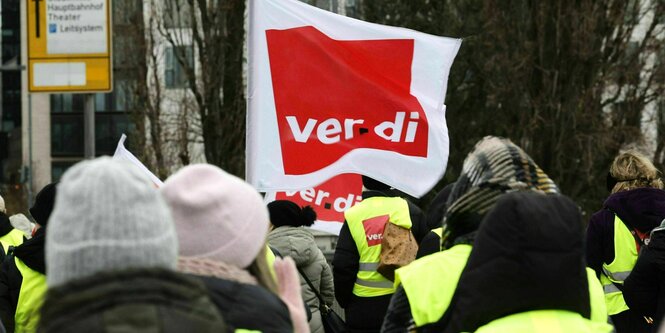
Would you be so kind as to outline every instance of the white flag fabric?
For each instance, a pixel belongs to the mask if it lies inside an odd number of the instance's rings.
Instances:
[[[124,143],[126,139],[126,135],[122,134],[114,154],[112,158],[115,160],[119,160],[126,161],[130,163],[146,174],[157,188],[163,186],[163,182],[156,176],[135,157],[130,151],[125,148]]]
[[[250,0],[249,71],[247,127],[247,180],[262,192],[298,190],[315,186],[339,174],[348,173],[364,174],[418,198],[432,188],[444,174],[448,158],[448,140],[444,102],[449,72],[462,40],[430,35],[407,29],[369,23],[328,12],[295,0]]]

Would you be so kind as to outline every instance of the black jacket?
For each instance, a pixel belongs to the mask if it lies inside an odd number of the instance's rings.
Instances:
[[[382,325],[381,332],[384,333],[402,333],[407,332],[409,327],[413,324],[413,317],[412,317],[410,304],[406,293],[402,286],[400,285],[392,296],[387,312]]]
[[[438,228],[442,226],[443,218],[447,209],[447,201],[455,184],[454,182],[445,186],[435,197],[430,204],[426,217],[427,225],[430,230]],[[441,251],[441,238],[438,234],[429,231],[419,244],[418,253],[417,251],[416,259]]]
[[[375,297],[356,297],[352,292],[359,268],[360,255],[346,222],[341,229],[332,263],[333,271],[335,295],[338,302],[345,309],[347,325],[352,329],[359,328],[373,330],[379,330],[390,301],[390,295]],[[429,231],[422,211],[415,205],[407,200],[412,226],[411,230],[418,244]],[[365,191],[362,199],[378,196],[388,196],[380,191]]]
[[[278,297],[262,287],[217,278],[191,275],[195,279],[200,280],[206,286],[209,296],[224,318],[228,326],[232,331],[238,328],[268,332],[283,333],[294,332],[287,307]]]
[[[14,317],[21,287],[23,278],[16,265],[14,260],[4,260],[0,269],[0,317],[8,332],[14,332]],[[14,249],[13,255],[24,263],[30,268],[45,275],[45,255],[44,251],[45,241],[45,228],[39,228],[33,237]],[[13,258],[9,255],[6,259]]]
[[[441,251],[441,237],[431,230],[422,240],[419,245],[417,254],[415,259],[418,259],[431,254],[436,253]]]
[[[452,332],[472,332],[491,321],[513,314],[537,310],[565,310],[581,314],[585,319],[590,317],[588,282],[585,268],[583,230],[580,213],[576,205],[569,198],[559,195],[546,195],[530,192],[515,192],[503,196],[486,216],[479,230],[467,264],[462,274],[449,308],[440,321],[423,331]]]
[[[44,301],[38,332],[229,332],[221,316],[209,298],[205,287],[199,282],[178,273],[162,269],[135,269],[122,271],[100,273],[90,277],[76,280],[49,290]]]
[[[665,315],[665,229],[657,228],[653,233],[650,242],[647,247],[643,248],[638,260],[629,277],[625,280],[623,294],[625,301],[631,310],[642,316],[648,316],[654,318],[653,332],[657,332],[659,326]]]
[[[455,184],[455,182],[448,184],[439,191],[435,197],[431,202],[427,214],[426,219],[428,227],[431,230],[442,226],[442,222],[446,212],[447,208],[447,202],[450,195]]]
[[[14,229],[10,221],[8,216],[4,213],[0,212],[0,237],[4,236],[5,235]]]

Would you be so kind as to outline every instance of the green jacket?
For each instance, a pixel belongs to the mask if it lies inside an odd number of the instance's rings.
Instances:
[[[200,283],[178,273],[161,269],[136,269],[116,272],[102,273],[51,289],[47,293],[42,309],[42,314],[38,332],[226,332],[226,324],[208,297],[205,287]]]

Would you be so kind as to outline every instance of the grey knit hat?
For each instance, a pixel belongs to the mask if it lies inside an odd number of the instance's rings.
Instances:
[[[146,268],[155,267],[176,269],[178,249],[174,225],[168,208],[158,192],[145,175],[135,168],[122,162],[114,161],[106,156],[94,160],[81,162],[69,169],[63,176],[58,188],[58,194],[53,212],[50,218],[46,241],[46,272],[48,285],[52,287],[77,279],[87,277],[99,272],[133,268]]]

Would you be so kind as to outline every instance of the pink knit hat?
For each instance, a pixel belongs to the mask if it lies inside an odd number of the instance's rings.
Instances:
[[[269,217],[267,209],[260,194],[251,186],[239,178],[229,174],[216,166],[205,164],[198,164],[185,167],[167,179],[161,191],[171,209],[179,243],[179,254],[182,259],[193,258],[214,260],[245,268],[249,266],[264,246],[269,224]]]

